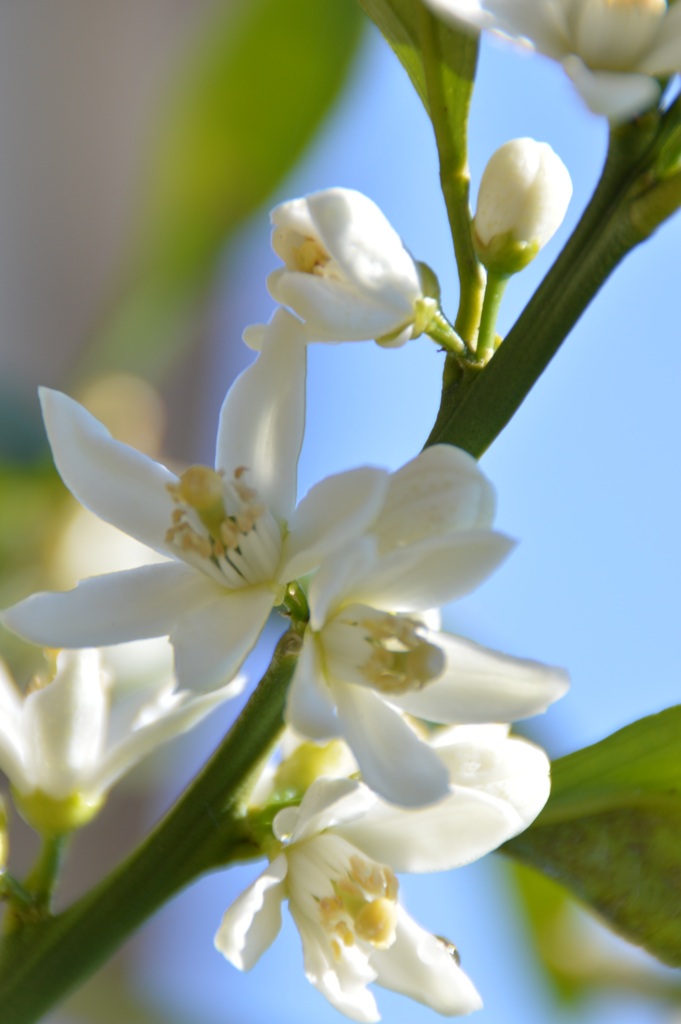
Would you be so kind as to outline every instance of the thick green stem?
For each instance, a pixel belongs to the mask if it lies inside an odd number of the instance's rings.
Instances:
[[[475,375],[445,375],[441,405],[435,425],[426,444],[449,443],[463,448],[477,457],[481,456],[509,421],[564,340],[574,324],[618,263],[643,237],[632,217],[632,187],[645,165],[641,160],[649,147],[658,122],[643,119],[612,134],[607,162],[598,188],[571,238],[504,342],[484,370]]]
[[[227,863],[261,854],[252,837],[245,818],[245,804],[248,791],[264,758],[281,731],[286,693],[301,645],[302,627],[294,624],[278,643],[272,663],[232,730],[196,779],[144,843],[103,882],[66,911],[42,923],[25,927],[6,938],[0,951],[0,1000],[2,1019],[13,1024],[31,1024],[79,982],[88,976],[145,920],[178,891],[204,872]]]

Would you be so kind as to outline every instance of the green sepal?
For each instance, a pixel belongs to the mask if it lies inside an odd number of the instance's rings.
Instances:
[[[104,801],[103,795],[92,796],[77,792],[61,799],[54,798],[37,789],[29,794],[22,794],[13,788],[12,795],[15,806],[20,814],[28,824],[44,837],[52,837],[64,835],[88,824],[101,808]]]

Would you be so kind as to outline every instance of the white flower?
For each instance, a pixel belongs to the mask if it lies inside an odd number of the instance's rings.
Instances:
[[[274,819],[274,834],[282,845],[269,866],[226,912],[215,940],[216,946],[237,969],[249,970],[276,938],[281,922],[281,903],[285,898],[302,939],[306,978],[339,1010],[357,1021],[380,1020],[373,997],[366,987],[371,981],[424,1003],[440,1014],[453,1016],[470,1013],[482,1006],[479,995],[451,952],[452,946],[421,928],[398,903],[398,882],[394,872],[441,871],[469,863],[524,829],[540,811],[549,793],[548,760],[540,749],[507,735],[504,727],[463,727],[442,732],[435,740],[452,778],[447,796],[438,806],[409,812],[385,804],[363,784],[354,781],[319,779],[308,791],[299,807],[282,810]]]
[[[503,274],[514,273],[526,266],[550,239],[563,221],[572,193],[572,183],[567,168],[550,146],[527,137],[508,141],[496,150],[486,165],[480,185],[474,222],[474,241],[481,260],[489,270]]]
[[[539,52],[560,62],[591,109],[614,120],[623,120],[640,114],[655,104],[660,94],[658,78],[681,72],[681,7],[677,4],[668,7],[666,0],[425,0],[437,14],[458,20],[475,28],[492,30],[530,45]]]
[[[158,746],[198,724],[218,704],[237,695],[243,686],[240,679],[208,694],[198,695],[175,690],[172,684],[130,688],[116,686],[102,666],[98,651],[88,649],[76,652],[62,651],[57,655],[54,678],[37,683],[25,694],[21,694],[0,662],[0,767],[11,783],[16,802],[25,818],[43,833],[60,833],[83,825],[97,812],[106,794],[116,781]]]
[[[43,414],[57,469],[81,504],[170,560],[162,563],[86,579],[69,592],[33,595],[4,612],[3,623],[30,641],[49,647],[100,647],[135,639],[169,635],[175,651],[176,672],[181,687],[209,688],[231,677],[254,644],[272,608],[283,600],[287,583],[314,569],[321,558],[374,520],[388,480],[385,471],[363,468],[325,479],[295,508],[297,464],[303,435],[305,408],[306,342],[300,322],[280,309],[266,329],[262,353],[231,387],[222,408],[216,446],[215,470],[196,465],[178,477],[164,466],[112,438],[103,426],[75,401],[57,392],[42,389]]]
[[[391,346],[398,346],[421,333],[437,308],[435,300],[424,297],[419,270],[397,234],[378,207],[363,194],[350,189],[334,188],[280,204],[272,212],[272,246],[286,266],[273,272],[268,279],[269,290],[276,301],[289,307],[301,317],[311,340],[344,341],[376,339]],[[253,332],[245,336],[249,344],[254,344]]]
[[[286,722],[299,733],[317,741],[341,734],[352,749],[366,783],[386,799],[403,806],[420,806],[440,799],[448,788],[447,772],[437,752],[417,736],[404,719],[405,712],[437,723],[506,722],[538,714],[567,690],[567,677],[563,671],[494,652],[457,637],[427,628],[425,611],[471,592],[504,559],[512,542],[489,528],[495,504],[491,487],[470,455],[445,445],[429,448],[392,476],[385,502],[372,532],[328,558],[311,581],[309,592],[310,622],[288,696]]]

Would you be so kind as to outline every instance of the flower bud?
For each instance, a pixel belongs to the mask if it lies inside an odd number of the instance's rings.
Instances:
[[[280,204],[272,212],[272,246],[285,265],[268,276],[268,287],[273,298],[295,312],[303,321],[310,340],[336,342],[374,339],[390,347],[401,345],[424,330],[438,305],[424,288],[419,268],[380,209],[363,194],[350,189],[334,188]],[[257,340],[250,338],[247,343],[257,345]]]
[[[357,765],[349,749],[341,740],[335,739],[323,745],[302,741],[279,765],[273,780],[271,799],[282,801],[302,796],[319,777],[334,778],[345,778],[357,771]]]
[[[505,142],[491,157],[482,176],[473,226],[473,241],[480,260],[491,272],[500,275],[510,275],[524,268],[550,239],[561,224],[572,194],[572,185],[569,173],[562,161],[547,143],[540,143],[528,137]]]

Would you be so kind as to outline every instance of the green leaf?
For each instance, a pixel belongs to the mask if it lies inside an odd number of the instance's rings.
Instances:
[[[361,7],[377,26],[403,65],[424,105],[428,110],[428,96],[419,36],[419,2],[414,0],[358,0]]]
[[[549,803],[530,829],[504,846],[505,851],[556,879],[601,914],[614,929],[670,965],[681,966],[681,705],[638,721],[598,743],[556,761],[553,766],[553,786]]]
[[[96,369],[119,367],[151,373],[166,366],[175,351],[189,338],[198,303],[206,290],[227,240],[268,196],[301,155],[342,87],[360,36],[363,17],[351,0],[247,0],[239,5],[225,2],[206,26],[175,82],[153,137],[146,185],[139,204],[140,218],[128,266],[128,280],[123,296],[101,334],[89,361]]]

